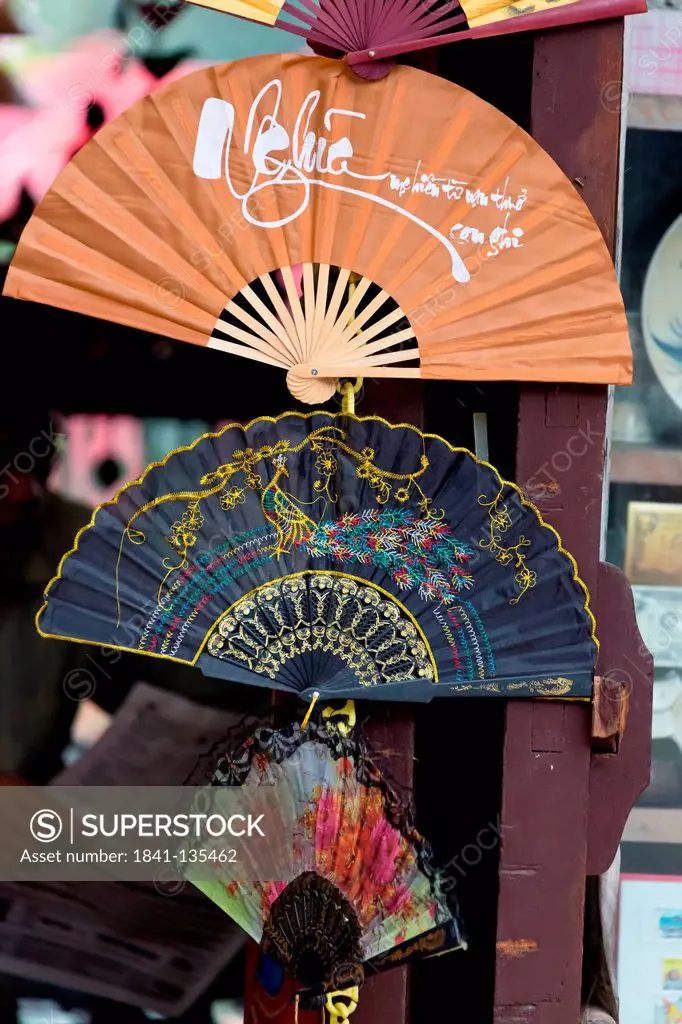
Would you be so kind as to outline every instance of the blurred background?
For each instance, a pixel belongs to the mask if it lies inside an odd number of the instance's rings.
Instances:
[[[69,651],[71,645],[37,639],[32,621],[44,587],[93,509],[152,462],[221,423],[221,416],[250,417],[254,409],[246,374],[209,352],[48,309],[0,299],[0,335],[3,344],[0,415],[0,780],[5,784],[156,784],[185,781],[200,755],[245,713],[241,695],[214,686],[190,669],[159,672],[139,659]],[[201,1024],[239,1024],[243,1019],[244,937],[219,910],[189,888],[111,883],[107,886],[0,885],[0,1024],[129,1024],[166,1017]],[[60,170],[96,130],[162,83],[211,63],[303,47],[294,37],[170,0],[0,0],[0,282],[25,222]],[[270,412],[285,409],[284,381],[264,374],[261,385]]]
[[[230,418],[249,419],[254,411],[253,379],[244,361],[226,362],[223,355],[41,307],[1,299],[2,376],[0,410],[0,773],[3,782],[153,783],[161,761],[167,782],[184,781],[196,754],[243,712],[240,695],[183,671],[93,656],[36,637],[32,621],[42,590],[89,512],[150,462]],[[628,22],[624,98],[617,83],[601,97],[624,125],[621,276],[635,357],[635,382],[614,398],[605,557],[625,569],[633,586],[640,630],[656,664],[652,783],[630,818],[623,841],[618,947],[621,1024],[682,1024],[682,1],[672,0]],[[297,38],[169,0],[0,0],[0,281],[27,218],[66,162],[104,124],[161,83],[208,63],[300,47]],[[0,886],[0,1024],[127,1024],[170,1016],[199,1024],[235,1024],[242,1019],[243,944],[223,915],[187,891],[170,896],[163,888],[115,885],[115,892],[88,884],[77,888]],[[266,367],[258,375],[258,406],[274,415],[288,407],[284,379]]]
[[[655,661],[652,782],[632,813],[622,842],[618,940],[618,982],[621,1024],[681,1024],[682,1015],[682,4],[679,0],[651,0],[649,13],[626,20],[626,56],[623,91],[605,88],[601,102],[623,119],[620,278],[629,322],[635,369],[633,386],[615,389],[609,458],[605,558],[624,569],[632,585],[640,632]],[[628,685],[638,686],[635,668]]]

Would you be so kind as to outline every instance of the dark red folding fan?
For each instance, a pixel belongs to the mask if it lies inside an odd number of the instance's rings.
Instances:
[[[528,30],[538,30],[576,23],[617,17],[647,11],[645,0],[479,0],[187,0],[191,3],[279,28],[304,37],[315,50],[346,54],[349,63],[361,77],[378,78],[385,75],[396,55],[465,39]]]

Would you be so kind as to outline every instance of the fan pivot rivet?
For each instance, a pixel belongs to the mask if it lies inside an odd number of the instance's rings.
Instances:
[[[368,56],[370,59],[374,59],[376,55],[376,52],[373,50],[369,50],[368,52]]]
[[[315,368],[312,368],[311,371],[311,375],[313,376],[317,376],[319,371]]]

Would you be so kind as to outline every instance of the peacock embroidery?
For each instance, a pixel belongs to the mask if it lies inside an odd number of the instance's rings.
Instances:
[[[317,524],[307,515],[293,498],[279,486],[280,479],[289,475],[286,463],[286,456],[278,455],[272,460],[276,470],[273,478],[263,491],[261,499],[261,506],[265,518],[275,528],[276,534],[275,554],[277,558],[291,551],[293,547],[307,538],[315,529]]]
[[[190,550],[197,545],[202,520],[202,502],[216,497],[226,514],[245,503],[248,490],[258,493],[261,510],[271,539],[261,550],[263,556],[275,559],[303,550],[314,560],[324,558],[343,564],[353,562],[386,570],[400,590],[416,590],[422,599],[447,606],[461,601],[476,583],[471,571],[475,557],[474,548],[457,540],[420,482],[430,463],[424,451],[412,473],[397,473],[378,466],[374,447],[356,449],[348,444],[345,431],[334,425],[317,428],[296,446],[284,437],[273,444],[235,450],[229,461],[199,479],[204,490],[181,494],[189,501],[181,517],[173,524],[165,538],[181,561],[163,561],[167,572],[159,591],[159,600],[190,565]],[[480,495],[478,502],[489,509],[490,538],[479,541],[479,547],[490,549],[500,564],[513,566],[519,599],[536,583],[535,574],[526,569],[526,554],[520,550],[530,543],[522,536],[513,548],[502,545],[502,533],[512,524],[501,491],[491,500]],[[341,452],[351,459],[357,479],[366,483],[376,505],[332,520],[324,514],[338,500],[333,488]],[[313,501],[304,503],[282,487],[289,474],[287,462],[307,449],[311,452],[316,479],[312,485]],[[145,542],[145,534],[132,526],[141,509],[128,524],[124,536],[137,545]],[[182,495],[170,494],[159,497],[143,512]],[[275,471],[266,484],[259,469],[268,462]],[[316,520],[307,511],[320,505]]]

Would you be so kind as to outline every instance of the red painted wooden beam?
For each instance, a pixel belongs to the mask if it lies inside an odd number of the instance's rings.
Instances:
[[[518,702],[508,703],[505,738],[495,1008],[495,1024],[573,1024],[580,1019],[584,893],[587,870],[591,756],[591,708],[579,704]],[[535,37],[530,131],[580,189],[612,249],[616,231],[620,115],[605,99],[622,79],[623,21],[612,21]],[[606,388],[566,387],[549,388],[523,387],[520,401],[516,477],[577,558],[582,576],[596,599],[599,570],[607,398]]]

